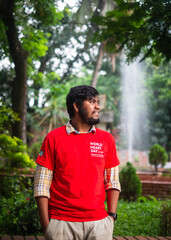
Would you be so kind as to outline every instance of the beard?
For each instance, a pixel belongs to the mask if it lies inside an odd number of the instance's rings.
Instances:
[[[82,107],[79,108],[79,113],[80,117],[83,121],[85,123],[91,126],[94,125],[98,124],[100,121],[99,117],[98,119],[91,118],[93,117],[88,117],[88,113],[87,113],[86,109],[85,109]]]

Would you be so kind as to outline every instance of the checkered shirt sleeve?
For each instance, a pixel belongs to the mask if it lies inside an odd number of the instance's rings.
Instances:
[[[113,188],[118,190],[121,191],[121,188],[119,180],[119,170],[117,165],[116,167],[105,169],[104,179],[105,187],[106,192],[109,189]]]
[[[34,197],[45,196],[49,198],[50,198],[50,188],[52,180],[53,175],[53,171],[48,169],[48,168],[42,166],[38,164],[37,165],[34,178]]]

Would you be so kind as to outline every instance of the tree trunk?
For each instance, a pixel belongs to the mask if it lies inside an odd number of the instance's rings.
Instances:
[[[17,63],[15,61],[15,68],[16,76],[13,83],[12,96],[12,104],[13,110],[19,114],[20,120],[20,121],[14,123],[12,127],[12,135],[21,138],[26,144],[27,139],[26,126],[26,119],[27,107],[26,109],[27,103],[27,61],[22,55],[21,57]]]
[[[98,75],[101,68],[103,58],[104,54],[104,50],[105,42],[102,42],[99,48],[98,58],[96,63],[95,66],[93,76],[91,83],[91,86],[96,87],[98,79]]]
[[[26,115],[27,109],[26,111],[27,91],[27,61],[28,53],[23,49],[21,44],[18,38],[18,33],[15,25],[14,12],[14,6],[15,0],[1,0],[0,3],[0,7],[1,9],[0,14],[6,28],[6,34],[9,46],[9,51],[15,65],[15,76],[13,84],[12,97],[12,107],[15,112],[18,113],[19,117],[20,117],[20,121],[15,123],[14,124],[12,128],[12,135],[21,138],[26,144]]]
[[[158,172],[158,166],[159,165],[155,164],[155,172]]]

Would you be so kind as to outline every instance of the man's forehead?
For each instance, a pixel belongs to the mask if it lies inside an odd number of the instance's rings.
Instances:
[[[95,100],[99,101],[99,97],[97,96],[92,96],[90,97],[89,97],[85,100]]]

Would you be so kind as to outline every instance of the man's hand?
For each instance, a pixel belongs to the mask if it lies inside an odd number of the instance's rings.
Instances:
[[[115,222],[114,218],[111,216],[108,217],[112,218],[113,224]]]

